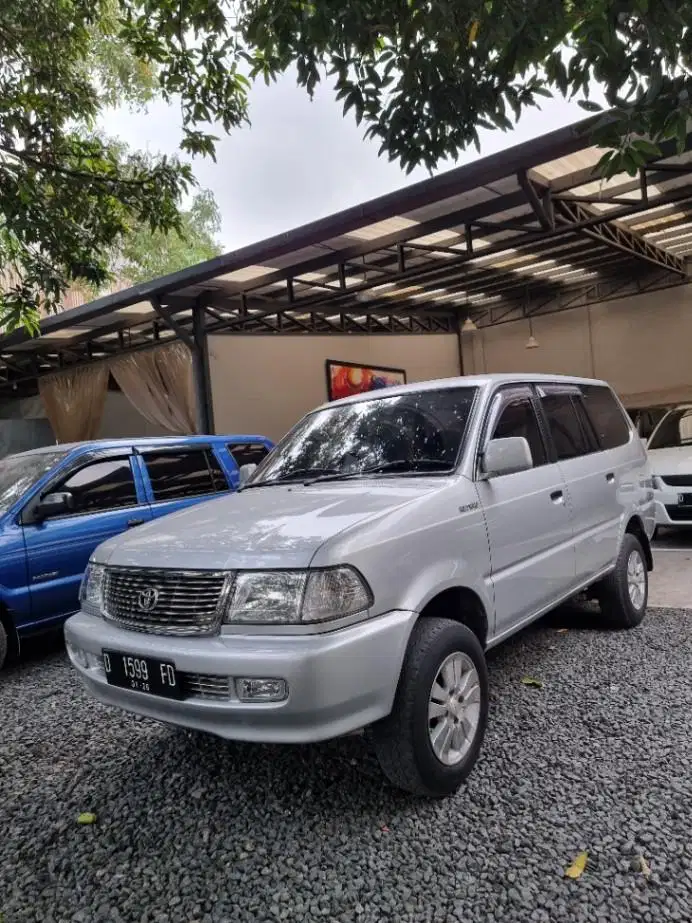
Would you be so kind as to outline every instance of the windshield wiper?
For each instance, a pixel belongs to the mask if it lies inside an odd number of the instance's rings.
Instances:
[[[417,474],[426,473],[449,473],[453,472],[453,467],[445,464],[439,460],[426,458],[411,460],[401,459],[371,466],[355,472],[347,472],[324,474],[304,482],[307,487],[311,484],[360,478],[374,474],[387,473]]]
[[[335,476],[339,473],[336,469],[328,468],[300,468],[292,471],[284,476],[250,483],[239,488],[237,492],[239,492],[250,489],[268,486],[278,486],[290,483],[294,481],[303,479],[307,476],[314,475],[317,477],[324,477]]]

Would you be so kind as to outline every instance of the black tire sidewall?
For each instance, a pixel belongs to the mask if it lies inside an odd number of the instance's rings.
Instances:
[[[624,629],[636,627],[640,624],[646,614],[648,602],[648,573],[644,549],[641,542],[636,535],[627,532],[623,538],[617,563],[615,569],[604,581],[601,596],[601,606],[602,612],[609,626],[618,629]],[[639,609],[634,606],[630,598],[628,584],[628,575],[627,571],[629,558],[633,551],[637,551],[640,556],[644,568],[645,586],[645,593],[644,604]]]
[[[9,649],[9,641],[6,629],[0,620],[0,669],[1,671],[6,662]]]
[[[487,668],[483,651],[476,637],[466,626],[449,621],[445,630],[434,639],[426,650],[424,658],[416,666],[415,675],[406,678],[417,685],[413,698],[410,718],[414,758],[421,778],[425,785],[435,793],[448,794],[456,790],[474,766],[483,742],[488,716],[488,679]],[[433,750],[430,738],[428,712],[430,695],[434,681],[444,660],[450,655],[457,652],[466,654],[473,661],[479,677],[481,696],[479,725],[472,745],[462,761],[454,766],[447,766],[440,762]]]

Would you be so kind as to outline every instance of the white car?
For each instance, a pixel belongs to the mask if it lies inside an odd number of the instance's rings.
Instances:
[[[650,469],[654,479],[656,522],[656,527],[675,528],[692,527],[692,404],[677,407],[666,414],[653,432],[648,443]]]

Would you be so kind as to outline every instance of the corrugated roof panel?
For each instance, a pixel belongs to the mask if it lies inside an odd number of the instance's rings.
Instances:
[[[595,167],[605,151],[595,147],[588,147],[583,150],[532,168],[531,173],[546,181],[552,181],[565,178],[582,170]]]
[[[409,228],[414,228],[419,222],[400,216],[396,216],[349,232],[343,236],[354,240],[373,241],[390,234],[405,230]]]

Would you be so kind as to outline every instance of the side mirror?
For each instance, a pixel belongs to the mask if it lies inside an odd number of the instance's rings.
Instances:
[[[239,472],[239,486],[242,487],[246,484],[258,466],[254,463],[249,463],[240,467]]]
[[[42,521],[48,518],[67,513],[73,510],[74,506],[74,500],[73,495],[68,491],[50,493],[42,498],[35,511],[35,516],[37,521]]]
[[[482,457],[481,466],[483,474],[486,478],[491,478],[527,470],[533,468],[533,462],[530,448],[527,440],[523,437],[496,438],[489,442]]]

